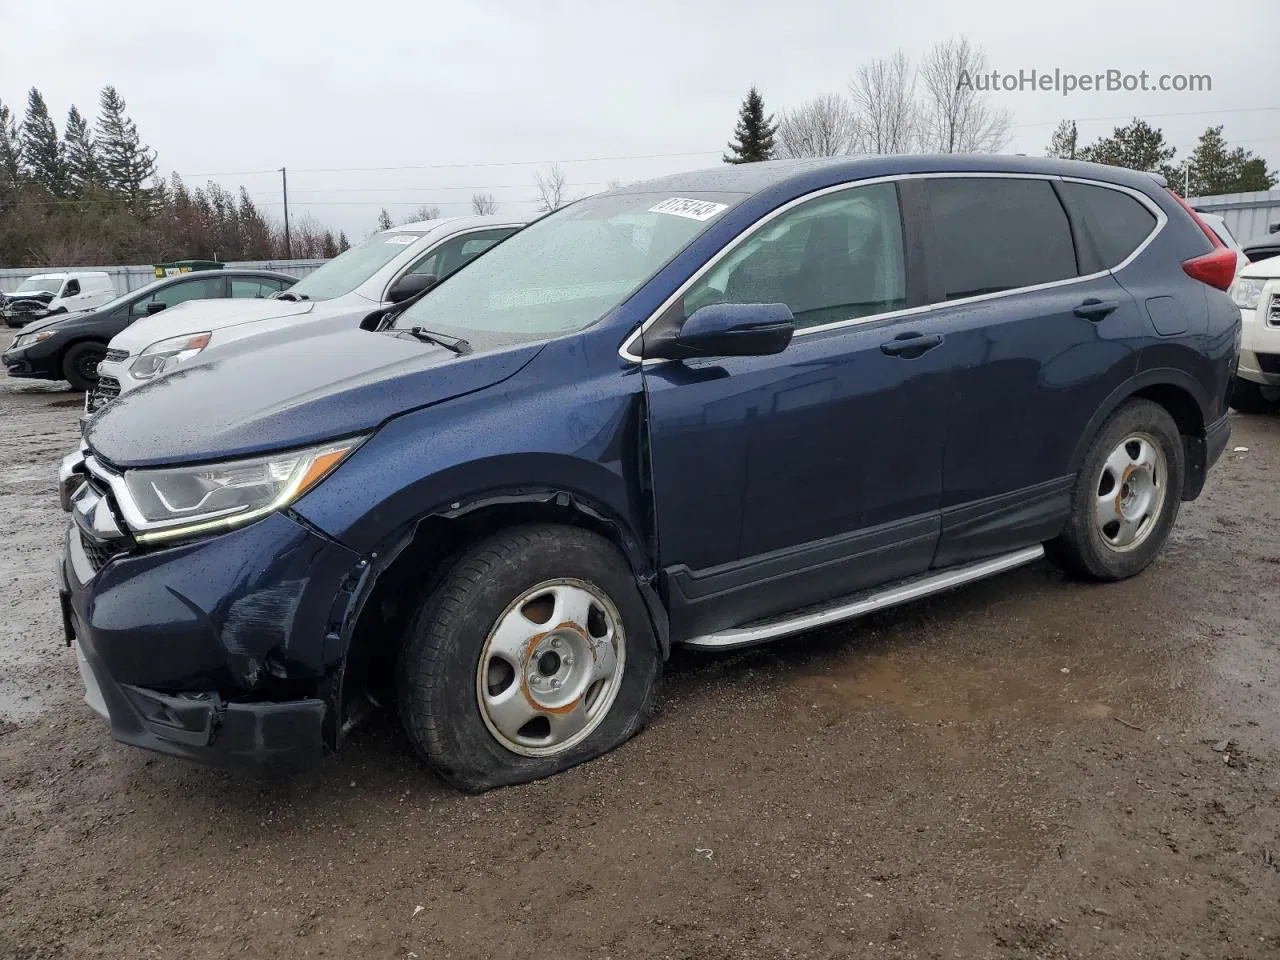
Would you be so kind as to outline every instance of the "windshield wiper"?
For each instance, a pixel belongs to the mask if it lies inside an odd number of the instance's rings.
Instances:
[[[273,294],[271,298],[275,299],[291,301],[301,301],[311,299],[307,294],[297,294],[287,290]]]
[[[472,347],[467,340],[429,331],[419,326],[397,330],[397,332],[407,333],[422,342],[437,344],[458,354],[466,354],[472,352]]]

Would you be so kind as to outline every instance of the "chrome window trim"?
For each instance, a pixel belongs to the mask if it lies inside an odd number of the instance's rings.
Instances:
[[[630,363],[644,365],[672,362],[664,358],[644,358],[631,352],[631,347],[651,327],[700,279],[761,227],[800,204],[832,194],[881,183],[920,179],[1028,179],[1080,183],[1119,191],[1138,199],[1157,219],[1156,226],[1133,252],[1116,266],[1089,274],[998,292],[922,305],[915,307],[864,316],[797,330],[793,336],[799,337],[852,326],[922,314],[927,312],[1034,292],[1095,280],[1116,273],[1131,264],[1154,240],[1168,223],[1168,216],[1153,200],[1134,188],[1085,177],[1030,173],[974,172],[928,172],[924,173],[888,175],[829,186],[794,198],[750,224],[732,238],[686,280],[625,338],[618,351],[620,357]]]

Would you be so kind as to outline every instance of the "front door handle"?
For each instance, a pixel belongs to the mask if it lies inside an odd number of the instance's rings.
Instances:
[[[1074,314],[1079,317],[1096,322],[1100,321],[1120,306],[1119,301],[1113,300],[1104,301],[1096,298],[1089,298],[1074,309]]]
[[[887,355],[912,359],[941,344],[943,337],[937,334],[927,335],[912,331],[898,334],[893,340],[881,344],[880,349]]]

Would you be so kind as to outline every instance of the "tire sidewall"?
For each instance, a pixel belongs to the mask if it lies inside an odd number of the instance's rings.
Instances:
[[[1185,476],[1185,453],[1181,435],[1171,416],[1161,407],[1148,401],[1136,401],[1122,407],[1106,423],[1089,451],[1081,468],[1073,520],[1082,557],[1090,572],[1108,579],[1123,579],[1139,573],[1149,565],[1165,544],[1177,518]],[[1167,476],[1165,498],[1156,526],[1141,545],[1130,551],[1116,552],[1106,544],[1094,520],[1093,510],[1098,484],[1105,461],[1126,436],[1134,432],[1147,432],[1161,445],[1166,461]]]
[[[633,736],[648,721],[661,671],[661,657],[649,617],[628,565],[610,543],[586,531],[566,527],[555,539],[536,538],[528,549],[489,567],[484,577],[465,591],[466,605],[451,615],[437,600],[450,589],[454,576],[446,576],[433,596],[426,601],[412,622],[400,668],[402,686],[401,711],[418,715],[404,717],[410,735],[442,777],[466,789],[477,790],[544,778],[604,753]],[[492,734],[483,720],[475,689],[483,645],[498,617],[514,599],[545,580],[569,577],[585,581],[608,596],[618,610],[625,639],[625,665],[620,687],[605,717],[589,736],[566,752],[550,757],[529,757],[509,751]],[[485,554],[484,542],[461,559],[454,570],[465,570],[469,557]],[[434,645],[431,657],[423,657],[423,645]],[[429,723],[422,714],[445,721]],[[425,677],[423,670],[444,676]]]
[[[99,357],[99,361],[105,357],[106,349],[98,344],[82,342],[71,346],[64,355],[62,362],[62,370],[65,378],[77,389],[86,391],[93,388],[97,381],[96,377],[91,380],[84,377],[79,370],[80,365],[86,355],[95,355]]]

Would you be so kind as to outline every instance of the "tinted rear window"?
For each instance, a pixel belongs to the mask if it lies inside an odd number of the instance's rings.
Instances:
[[[944,178],[927,180],[934,231],[936,268],[943,282],[942,299],[949,300],[1036,285],[1077,276],[1077,267],[1069,220],[1050,183],[1046,180],[1003,178]]]
[[[1097,244],[1105,267],[1112,268],[1126,259],[1153,231],[1157,222],[1155,215],[1144,205],[1131,195],[1109,188],[1065,181],[1062,185],[1069,203],[1080,208],[1091,222],[1093,238]]]

